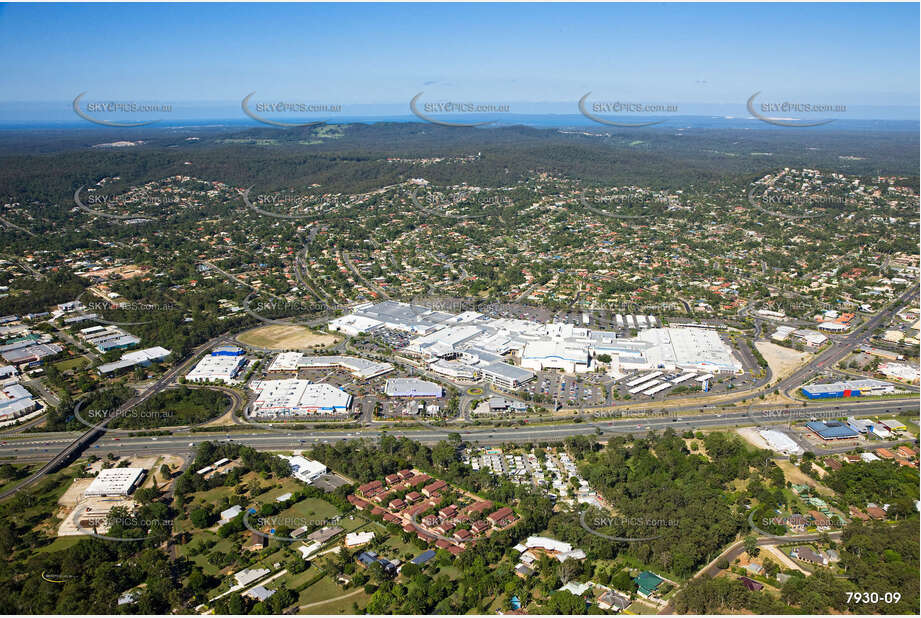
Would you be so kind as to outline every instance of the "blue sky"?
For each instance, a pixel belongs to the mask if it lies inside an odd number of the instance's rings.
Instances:
[[[738,104],[758,90],[786,99],[871,106],[911,106],[916,112],[919,98],[919,4],[821,4],[206,4],[0,5],[0,47],[4,68],[0,73],[0,101],[69,101],[85,90],[93,96],[144,101],[237,101],[253,90],[266,100],[279,97],[345,105],[394,103],[405,109],[408,99],[423,89],[427,96],[493,102],[572,102],[591,90],[594,96],[655,102]]]

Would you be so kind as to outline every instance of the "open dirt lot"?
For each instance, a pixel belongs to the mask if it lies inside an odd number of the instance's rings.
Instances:
[[[797,484],[807,485],[814,488],[818,493],[826,496],[830,496],[834,495],[834,491],[827,487],[819,483],[810,477],[806,475],[796,466],[787,460],[775,459],[774,461],[782,470],[787,481]]]
[[[769,342],[759,342],[754,343],[758,350],[766,360],[772,372],[775,379],[783,378],[792,373],[792,371],[801,366],[814,355],[806,352],[801,352]]]
[[[166,489],[172,481],[172,479],[167,479],[162,476],[160,470],[163,464],[167,464],[171,468],[174,473],[184,464],[184,458],[173,455],[165,455],[158,457],[148,470],[147,476],[141,487],[152,487],[155,481],[160,489]]]
[[[755,447],[760,449],[771,450],[769,445],[759,433],[757,429],[743,427],[735,430],[741,437]]]
[[[72,509],[82,499],[83,493],[92,482],[93,478],[76,478],[71,485],[59,499],[57,504]]]
[[[57,514],[62,520],[58,528],[57,535],[62,536],[85,535],[77,527],[73,521],[74,513],[79,511],[81,520],[90,519],[103,520],[111,509],[117,507],[125,507],[129,511],[133,511],[136,505],[133,499],[127,497],[123,498],[101,497],[90,497],[79,501],[73,508],[62,507]],[[104,533],[108,528],[106,524],[101,524],[96,526],[99,533]]]
[[[770,558],[782,565],[785,568],[798,570],[806,575],[810,575],[810,573],[799,566],[777,547],[772,545],[768,545],[764,546],[761,546],[762,551],[768,554]]]
[[[270,349],[284,350],[289,349],[303,349],[315,346],[326,346],[337,342],[341,339],[336,335],[315,333],[303,326],[271,325],[254,329],[239,335],[236,339],[245,344]]]

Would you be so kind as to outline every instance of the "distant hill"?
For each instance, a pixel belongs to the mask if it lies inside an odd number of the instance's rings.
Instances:
[[[766,130],[670,128],[615,129],[611,127],[566,130],[520,126],[488,128],[453,128],[421,123],[393,123],[325,125],[304,128],[280,129],[272,128],[207,127],[0,131],[0,187],[13,197],[46,200],[66,199],[77,187],[105,176],[119,175],[127,182],[139,182],[182,173],[241,186],[256,184],[264,188],[301,187],[317,183],[330,191],[357,192],[417,176],[438,184],[509,185],[541,171],[597,184],[633,184],[670,188],[736,178],[744,180],[781,167],[811,167],[851,174],[897,174],[917,176],[919,141],[917,131],[846,131],[778,128]],[[388,162],[388,157],[407,159],[472,155],[482,155],[473,161],[421,164],[410,161]],[[128,147],[98,147],[119,142],[142,142]]]

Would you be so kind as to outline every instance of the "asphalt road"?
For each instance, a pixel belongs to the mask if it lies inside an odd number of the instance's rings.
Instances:
[[[74,438],[64,447],[58,453],[50,455],[50,460],[41,468],[23,482],[15,487],[0,494],[1,500],[37,483],[44,475],[56,470],[77,457],[99,437],[105,434],[105,428],[112,419],[123,414],[171,385],[178,376],[188,368],[190,364],[197,360],[200,354],[214,346],[230,340],[224,336],[220,336],[197,347],[189,358],[166,372],[143,392],[136,395],[123,404],[113,415],[102,420],[93,428]],[[17,454],[14,447],[13,453],[18,459],[29,460],[31,452]],[[47,456],[50,451],[48,446],[42,446],[42,452]]]
[[[198,444],[203,441],[229,440],[264,450],[285,450],[309,448],[313,445],[362,438],[376,440],[385,435],[409,437],[420,442],[432,444],[445,439],[452,433],[458,433],[465,441],[482,444],[520,443],[528,441],[559,441],[569,436],[586,435],[602,439],[613,435],[644,434],[650,431],[662,431],[670,427],[680,431],[725,427],[782,425],[825,413],[869,417],[908,411],[917,413],[919,404],[914,400],[896,402],[889,400],[837,408],[778,408],[707,414],[684,417],[655,417],[595,422],[572,423],[527,427],[475,429],[435,428],[428,425],[421,429],[395,428],[386,430],[364,428],[324,431],[250,431],[179,433],[171,436],[141,437],[105,434],[88,447],[88,452],[105,455],[110,452],[118,455],[142,453],[147,454],[181,453],[191,451],[190,443]],[[73,434],[32,434],[34,439],[7,440],[2,452],[24,461],[43,460],[53,456],[62,445],[71,441]],[[853,445],[820,450],[812,449],[819,454],[829,454],[853,450]],[[889,442],[878,442],[875,446],[886,446]]]
[[[66,438],[52,440],[50,435],[43,435],[44,441],[40,445],[25,442],[5,445],[3,451],[22,460],[51,460],[21,485],[0,494],[2,499],[36,483],[41,477],[76,457],[85,449],[117,453],[178,453],[190,450],[189,443],[221,438],[221,432],[138,438],[116,438],[104,433],[109,419],[104,419],[97,427],[74,439],[72,434]],[[724,413],[696,415],[685,419],[653,417],[644,421],[628,420],[572,423],[544,426],[457,431],[465,441],[485,444],[542,440],[557,441],[572,435],[595,435],[635,433],[672,427],[677,430],[763,424],[763,420],[751,416],[751,412],[728,411]],[[810,363],[770,388],[786,389],[797,385],[814,372],[832,366],[857,346],[865,335],[887,320],[917,292],[912,287],[887,309],[874,316],[849,335],[836,342]],[[359,429],[353,432],[265,432],[224,434],[225,438],[268,450],[304,447],[317,443],[362,437],[377,439],[383,432],[372,429]],[[170,385],[204,350],[233,340],[225,334],[199,346],[189,358],[168,371],[143,393],[125,403],[116,415],[132,408]],[[887,414],[896,410],[918,411],[917,399],[903,401],[865,402],[834,408],[856,416]],[[422,442],[436,442],[447,437],[453,431],[427,429],[402,433]],[[748,390],[729,400],[720,401],[720,405],[757,396],[757,390]],[[676,414],[684,410],[716,407],[699,404],[670,410]],[[804,408],[788,407],[785,412],[801,414]],[[55,455],[54,450],[69,439],[69,443]],[[390,435],[402,435],[397,429]],[[817,414],[823,408],[816,407]]]
[[[714,577],[722,570],[715,565],[724,557],[730,565],[745,551],[744,538],[733,543],[717,557],[695,574],[693,579],[703,576]],[[791,535],[784,537],[761,537],[757,539],[757,546],[777,545],[785,543],[806,542],[820,540],[824,534],[817,534]],[[675,609],[670,602],[657,613],[661,615],[675,614]],[[829,532],[826,536],[837,541],[841,536],[842,532]]]

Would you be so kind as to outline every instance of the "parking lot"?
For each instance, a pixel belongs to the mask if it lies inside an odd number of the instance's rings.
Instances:
[[[311,485],[318,488],[327,493],[331,493],[337,488],[348,484],[347,480],[335,473],[328,473],[323,475],[322,475],[312,482]]]
[[[607,405],[610,400],[608,385],[612,382],[608,376],[597,374],[589,374],[577,376],[564,374],[558,371],[538,371],[536,379],[524,385],[519,389],[519,393],[527,393],[533,400],[538,394],[550,401],[556,400],[563,406],[569,407],[582,406],[600,406]]]

